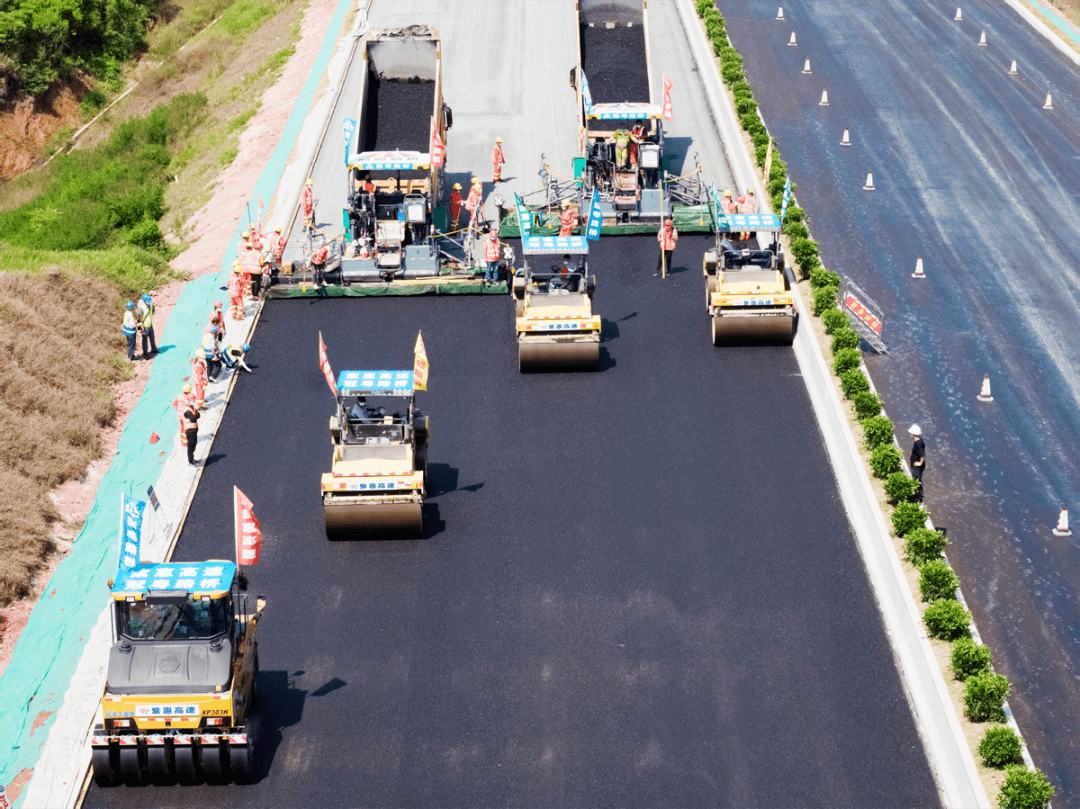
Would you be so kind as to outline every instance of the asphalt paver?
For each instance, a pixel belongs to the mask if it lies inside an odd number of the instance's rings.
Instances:
[[[1051,535],[1061,505],[1080,502],[1080,470],[1074,449],[1080,428],[1080,282],[1074,253],[1080,238],[1080,171],[1075,146],[1080,138],[1080,103],[1076,66],[1002,1],[964,5],[962,22],[954,20],[956,6],[918,0],[839,4],[815,0],[785,8],[785,21],[776,21],[776,5],[726,0],[719,4],[734,45],[741,51],[760,108],[792,177],[827,266],[853,278],[883,309],[888,356],[866,353],[866,361],[907,453],[909,424],[920,423],[927,445],[926,500],[935,524],[949,532],[949,556],[996,668],[1012,682],[1009,700],[1034,760],[1057,788],[1056,805],[1080,805],[1080,690],[1080,542]],[[985,373],[991,376],[994,403],[976,401]],[[911,278],[921,256],[927,278]],[[863,191],[867,172],[872,172],[876,191]],[[849,129],[852,146],[839,146],[844,129]],[[828,91],[830,106],[819,106],[822,89]],[[1055,109],[1042,109],[1048,90]],[[808,57],[813,74],[800,73]],[[793,30],[799,45],[787,45]]]
[[[939,799],[795,358],[785,347],[716,348],[711,345],[699,264],[707,238],[681,238],[668,279],[655,278],[656,244],[652,237],[606,238],[595,244],[590,261],[600,280],[593,307],[603,318],[602,369],[595,373],[524,375],[518,372],[511,301],[487,297],[280,300],[267,303],[253,341],[252,374],[239,379],[173,558],[177,560],[232,556],[232,485],[251,497],[264,534],[261,561],[249,573],[253,588],[270,602],[260,628],[259,703],[265,719],[256,785],[91,789],[85,806],[480,806],[934,806]],[[323,532],[318,476],[329,468],[332,396],[317,364],[317,335],[322,332],[334,370],[409,368],[417,331],[422,329],[431,365],[430,391],[416,395],[432,426],[423,539],[330,543]]]

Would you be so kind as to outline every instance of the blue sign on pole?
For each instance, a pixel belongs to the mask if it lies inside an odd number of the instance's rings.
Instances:
[[[598,191],[594,184],[592,192],[587,220],[586,239],[593,241],[599,240],[603,221],[603,215],[600,208]]]
[[[146,503],[133,499],[122,493],[119,541],[118,572],[132,570],[138,566],[140,559],[140,544],[143,515]]]
[[[347,118],[343,118],[343,126],[345,146],[345,161],[347,166],[349,161],[349,157],[351,149],[351,143],[357,124],[355,120]]]
[[[587,80],[583,71],[581,72],[582,88],[582,95],[585,112],[588,113],[591,109],[593,105],[592,101],[591,94]]]
[[[783,193],[781,214],[780,215],[780,222],[782,224],[786,216],[786,212],[788,208],[791,197],[791,186],[790,175],[786,180]]]
[[[531,214],[525,205],[519,194],[516,191],[514,195],[516,209],[519,221],[519,230],[522,237],[528,237],[531,232],[532,219]]]

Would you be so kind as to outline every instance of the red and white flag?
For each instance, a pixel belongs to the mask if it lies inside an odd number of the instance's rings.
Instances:
[[[430,144],[429,149],[431,156],[432,165],[437,166],[443,166],[445,158],[445,146],[439,135],[434,115],[431,118],[431,125]]]
[[[664,120],[673,121],[673,110],[670,92],[673,86],[671,82],[665,75],[663,78],[663,99],[662,116]]]
[[[264,206],[262,198],[260,193],[258,197],[258,207],[256,231],[261,238],[262,235],[262,215]]]
[[[418,337],[414,349],[414,361],[413,384],[415,390],[419,390],[426,391],[429,365],[424,344],[422,338],[422,334],[418,331]]]
[[[253,505],[249,498],[234,485],[234,509],[236,552],[236,557],[238,565],[255,565],[259,560],[259,556],[262,536],[259,522],[253,513]]]
[[[767,152],[764,167],[764,181],[767,186],[771,169],[773,150],[773,142],[771,136],[767,148]]]
[[[336,397],[338,392],[333,373],[329,363],[326,351],[326,346],[322,337],[321,332],[319,332],[319,365],[332,392]]]

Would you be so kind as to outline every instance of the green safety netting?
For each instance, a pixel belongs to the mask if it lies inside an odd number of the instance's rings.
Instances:
[[[190,359],[200,343],[213,301],[223,298],[224,281],[240,236],[234,233],[218,273],[187,282],[158,340],[161,352],[154,362],[145,391],[129,416],[110,467],[103,478],[92,507],[68,557],[64,559],[48,582],[46,594],[35,606],[0,682],[0,784],[8,785],[20,772],[34,768],[91,632],[108,600],[107,580],[115,573],[117,561],[118,508],[121,493],[145,500],[148,485],[157,481],[178,430],[178,420],[171,403],[181,381],[190,374]],[[337,41],[351,0],[339,0],[315,63],[297,103],[250,199],[253,210],[260,195],[267,200],[273,195]],[[152,433],[162,436],[160,443],[149,443]],[[13,803],[19,807],[25,791]]]
[[[485,284],[478,280],[436,284],[373,283],[355,284],[349,286],[329,285],[318,289],[312,286],[274,285],[269,292],[269,297],[274,298],[354,297],[375,296],[443,295],[466,294],[507,294],[508,290],[506,283]]]
[[[712,214],[708,205],[687,206],[675,204],[673,208],[673,218],[676,228],[682,232],[713,232],[714,227]],[[654,224],[603,224],[601,231],[601,235],[627,235],[657,233],[658,226]],[[534,210],[532,235],[556,235],[559,229],[557,215]],[[501,221],[499,229],[499,238],[521,238],[517,216],[508,216]],[[579,236],[584,232],[584,228],[578,228],[573,232]]]

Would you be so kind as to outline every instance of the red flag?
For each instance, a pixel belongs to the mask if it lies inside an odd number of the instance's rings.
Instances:
[[[418,337],[414,349],[414,389],[419,390],[426,391],[429,365],[424,344],[422,338],[422,334],[418,331]]]
[[[322,337],[321,332],[319,332],[319,365],[333,393],[336,397],[338,392],[331,367],[328,360],[326,352],[326,346]]]
[[[259,522],[253,513],[253,503],[234,485],[234,508],[236,551],[237,564],[242,565],[255,565],[259,560],[259,556],[262,536]]]
[[[665,75],[663,78],[663,100],[662,117],[668,121],[672,121],[673,117],[673,111],[670,93],[673,86],[669,79]]]
[[[431,116],[431,125],[430,144],[429,148],[431,155],[431,161],[434,166],[443,166],[445,158],[445,146],[440,137],[434,116]]]

